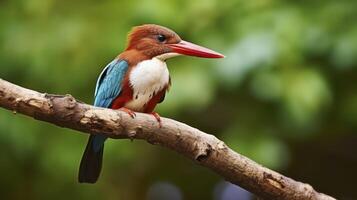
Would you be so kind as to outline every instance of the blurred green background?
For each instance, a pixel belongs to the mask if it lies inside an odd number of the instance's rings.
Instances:
[[[108,0],[104,1],[0,0],[0,77],[16,84],[43,92],[61,94],[70,94],[87,103],[92,103],[96,79],[103,67],[125,48],[126,35],[132,26],[148,23],[159,24],[173,29],[186,40],[209,47],[225,54],[227,58],[220,60],[212,60],[187,57],[176,58],[168,61],[173,84],[163,104],[159,105],[157,110],[162,116],[176,119],[215,135],[235,150],[264,165],[300,181],[307,182],[319,191],[332,195],[340,199],[357,199],[356,181],[357,175],[357,1],[306,0],[294,1],[262,0],[226,0],[168,1],[162,0],[124,1]],[[110,140],[106,143],[102,176],[96,185],[77,184],[77,170],[87,139],[87,135],[41,122],[0,109],[0,187],[1,199],[166,199],[154,196],[167,191],[171,194],[178,193],[173,199],[204,199],[229,200],[218,194],[223,183],[221,177],[175,153],[142,141]]]

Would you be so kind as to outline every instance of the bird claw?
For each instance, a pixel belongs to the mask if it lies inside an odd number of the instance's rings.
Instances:
[[[152,112],[151,115],[153,115],[159,124],[159,128],[161,128],[162,127],[161,118],[159,114],[155,112]]]
[[[126,113],[132,118],[134,119],[136,117],[136,113],[133,111],[127,108],[121,107],[123,108],[118,109]]]

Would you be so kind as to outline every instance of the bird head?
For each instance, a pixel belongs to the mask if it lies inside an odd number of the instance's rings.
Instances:
[[[184,55],[200,57],[209,58],[223,58],[224,55],[204,47],[182,40],[178,34],[171,30],[165,27],[157,25],[151,24],[147,24],[145,25],[137,26],[133,28],[131,32],[129,33],[127,50],[134,50],[138,51],[151,58],[155,57],[160,59],[165,60],[172,57],[180,55]]]

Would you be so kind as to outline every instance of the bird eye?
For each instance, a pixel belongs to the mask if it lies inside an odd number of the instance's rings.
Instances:
[[[164,42],[166,39],[167,38],[163,35],[159,34],[157,37],[157,40],[160,42]]]

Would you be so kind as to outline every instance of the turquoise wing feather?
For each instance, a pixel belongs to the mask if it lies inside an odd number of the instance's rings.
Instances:
[[[99,77],[97,81],[95,92],[95,97],[94,106],[101,107],[109,108],[115,99],[120,95],[122,88],[122,81],[128,69],[128,64],[125,60],[115,59],[104,68]],[[99,151],[107,138],[101,135],[96,135],[93,139],[93,147],[95,152]]]

